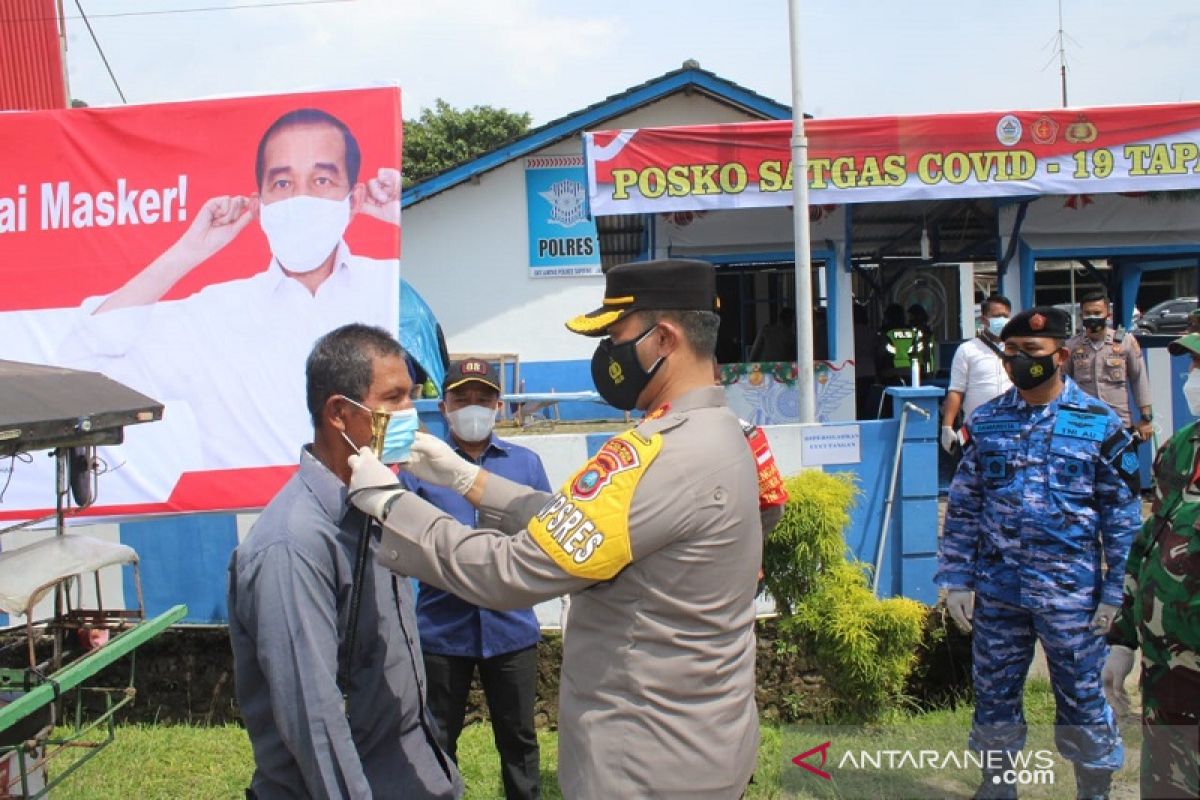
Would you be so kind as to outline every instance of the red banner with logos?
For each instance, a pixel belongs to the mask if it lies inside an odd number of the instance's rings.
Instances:
[[[810,203],[820,204],[1165,190],[1200,188],[1200,103],[1143,106],[817,120],[806,121]],[[791,205],[792,199],[791,121],[773,121],[585,133],[590,205],[594,215]]]
[[[163,422],[127,428],[125,445],[106,449],[95,515],[260,508],[292,471],[313,431],[304,396],[304,360],[318,336],[346,322],[364,322],[399,331],[401,90],[389,87],[107,108],[0,114],[0,286],[0,335],[6,359],[100,371],[166,404]],[[32,465],[13,460],[0,478],[9,485],[0,502],[0,518],[28,517],[54,506],[53,481],[37,458]]]

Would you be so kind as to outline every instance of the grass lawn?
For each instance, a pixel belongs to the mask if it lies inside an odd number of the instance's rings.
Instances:
[[[963,751],[971,716],[970,706],[953,710],[911,715],[899,713],[885,725],[870,730],[814,725],[781,727],[764,725],[756,775],[747,798],[968,797],[979,777],[973,769],[960,775],[916,769],[887,771],[846,781],[839,772],[832,781],[823,781],[789,762],[792,757],[826,738],[832,741],[829,767],[840,752],[891,748]],[[51,793],[55,800],[218,798],[240,798],[254,767],[245,731],[237,727],[144,726],[119,727],[115,742]],[[459,744],[460,761],[470,800],[490,800],[504,797],[489,725],[479,724],[465,729]],[[1052,751],[1053,699],[1046,679],[1034,679],[1026,687],[1026,714],[1031,725],[1029,749],[1045,746]],[[540,733],[543,798],[561,798],[556,779],[557,733]],[[1118,773],[1113,799],[1137,798],[1136,760],[1136,725],[1126,729],[1127,768]],[[1074,787],[1069,768],[1060,766],[1054,787],[1022,788],[1022,797],[1074,797]]]

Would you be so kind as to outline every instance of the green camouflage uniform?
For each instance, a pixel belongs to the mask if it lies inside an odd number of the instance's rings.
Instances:
[[[1122,608],[1108,637],[1111,643],[1142,650],[1143,741],[1141,773],[1142,797],[1200,797],[1200,598],[1200,436],[1200,424],[1194,423],[1179,430],[1158,453],[1153,468],[1157,487],[1151,515],[1144,524],[1128,555]]]

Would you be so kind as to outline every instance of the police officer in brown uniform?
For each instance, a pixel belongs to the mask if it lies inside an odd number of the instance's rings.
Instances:
[[[762,543],[756,468],[740,426],[720,387],[712,386],[712,361],[719,321],[713,268],[704,262],[671,260],[618,265],[607,272],[603,306],[566,323],[572,331],[601,339],[592,361],[592,377],[601,395],[616,408],[647,411],[640,425],[611,439],[554,494],[511,483],[462,460],[438,439],[419,434],[408,469],[423,480],[454,488],[479,508],[482,529],[471,530],[395,484],[395,477],[365,449],[354,457],[351,501],[384,523],[379,558],[384,565],[488,608],[522,608],[565,593],[573,594],[560,681],[558,780],[566,798],[738,798],[746,789],[757,758],[758,721],[754,695],[754,600]]]
[[[1140,347],[1135,338],[1122,329],[1108,327],[1111,320],[1111,304],[1104,292],[1095,291],[1085,294],[1080,301],[1080,314],[1084,331],[1069,339],[1066,346],[1071,354],[1062,370],[1073,378],[1083,391],[1099,399],[1111,408],[1137,441],[1150,441],[1153,418],[1149,385]],[[1135,424],[1132,417],[1128,400],[1130,388],[1140,415]]]

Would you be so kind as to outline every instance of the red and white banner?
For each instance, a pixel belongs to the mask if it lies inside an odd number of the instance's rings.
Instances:
[[[312,439],[312,425],[305,401],[305,360],[317,337],[347,322],[365,322],[398,332],[399,293],[401,108],[399,88],[377,88],[97,109],[0,114],[0,358],[99,371],[166,404],[163,421],[127,428],[125,445],[104,449],[97,506],[90,512],[103,515],[240,509],[262,507],[294,470],[302,445]],[[54,507],[51,460],[39,455],[30,464],[18,459],[0,466],[0,519],[26,518]]]
[[[813,205],[957,198],[1132,192],[1200,188],[1200,103],[1143,106],[817,120],[806,121],[810,201]],[[792,201],[791,121],[775,121],[592,132],[585,135],[591,214],[603,215],[790,205]]]

